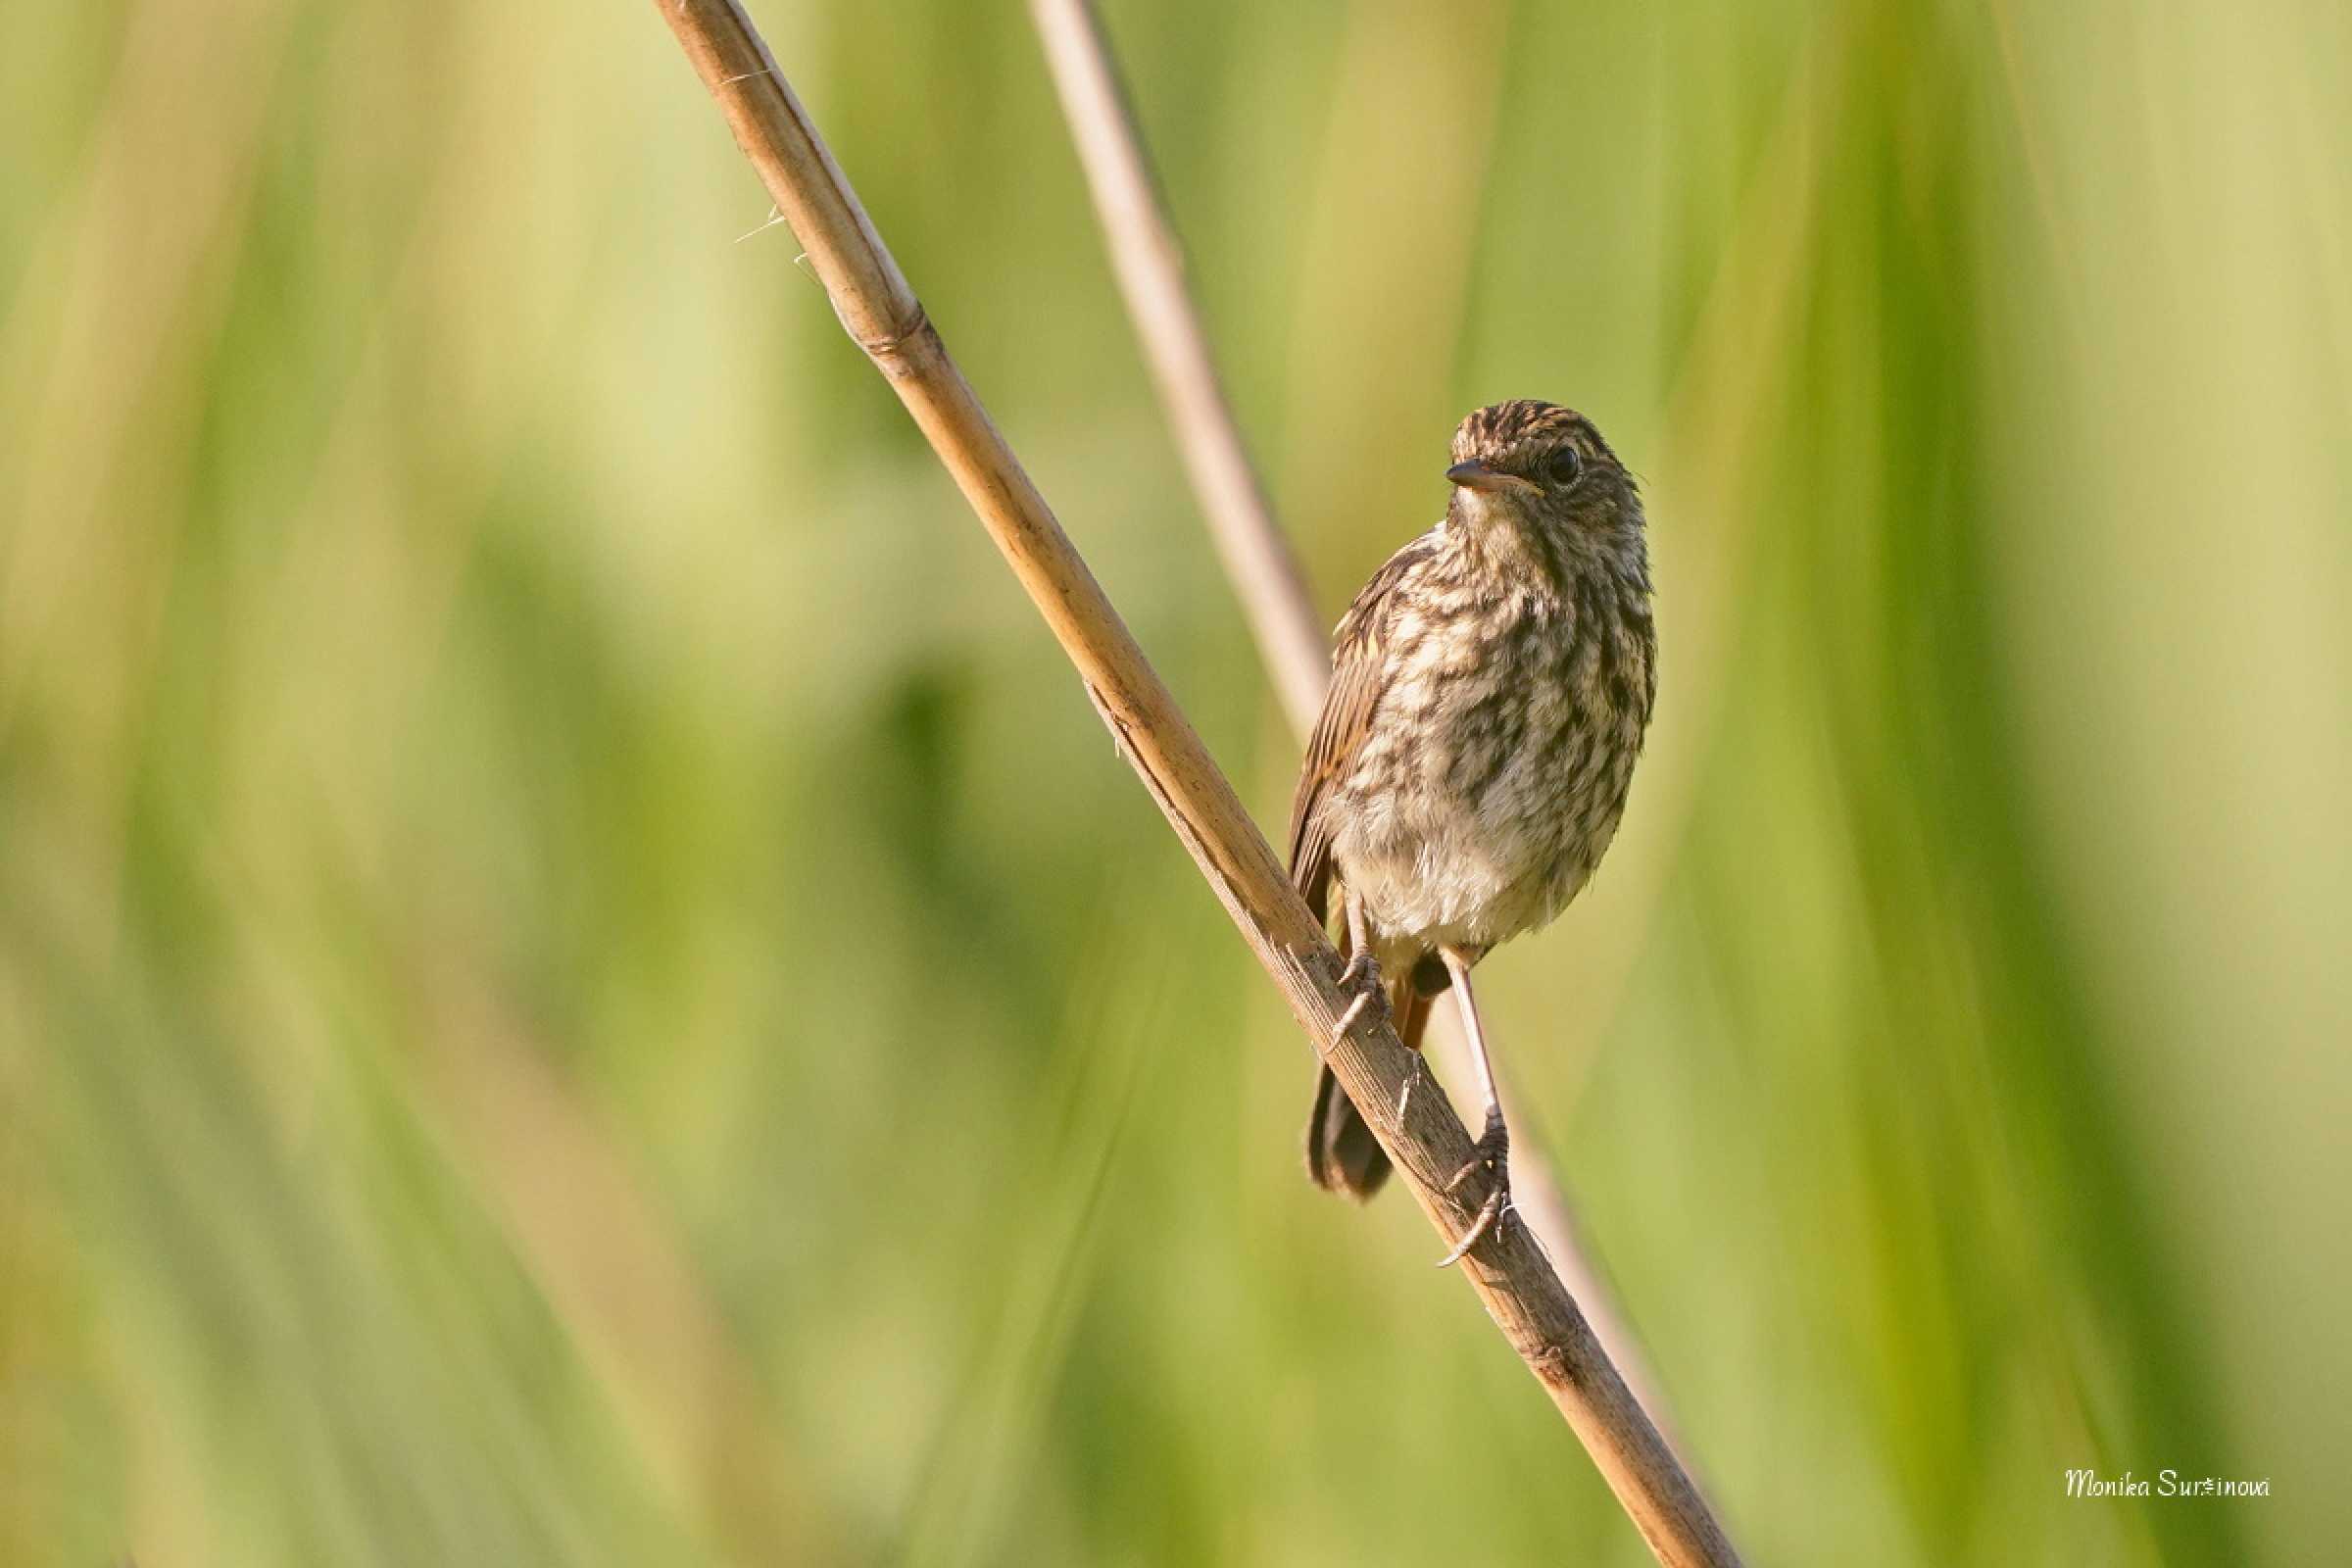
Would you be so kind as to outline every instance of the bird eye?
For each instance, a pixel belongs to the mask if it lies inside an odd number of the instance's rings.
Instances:
[[[1546,476],[1554,486],[1565,487],[1573,484],[1581,472],[1582,465],[1581,456],[1573,446],[1563,446],[1548,459],[1545,466]]]

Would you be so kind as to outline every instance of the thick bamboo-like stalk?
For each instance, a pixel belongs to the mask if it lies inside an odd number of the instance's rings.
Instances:
[[[846,329],[889,380],[1070,659],[1118,744],[1298,1020],[1360,1108],[1410,1191],[1448,1244],[1468,1227],[1484,1195],[1482,1183],[1449,1194],[1443,1185],[1472,1158],[1472,1141],[1441,1095],[1403,1095],[1418,1065],[1386,1022],[1368,1018],[1343,1038],[1335,1027],[1349,999],[1339,987],[1340,958],[1226,781],[965,381],[759,35],[733,0],[655,0],[804,249]],[[1462,1267],[1492,1316],[1584,1443],[1614,1493],[1662,1564],[1717,1565],[1739,1560],[1699,1494],[1640,1406],[1523,1225],[1506,1224],[1474,1248]]]
[[[1208,526],[1288,716],[1302,742],[1318,714],[1329,674],[1327,643],[1300,571],[1259,480],[1217,372],[1197,306],[1186,283],[1184,255],[1093,0],[1031,0],[1031,9],[1108,245],[1118,282]],[[1511,1150],[1512,1204],[1543,1246],[1634,1393],[1671,1441],[1672,1426],[1653,1375],[1601,1272],[1592,1261],[1562,1186],[1536,1147],[1523,1137]],[[1467,1046],[1447,1011],[1430,1020],[1453,1066],[1467,1065]],[[1507,1081],[1497,1083],[1511,1126],[1527,1127]]]

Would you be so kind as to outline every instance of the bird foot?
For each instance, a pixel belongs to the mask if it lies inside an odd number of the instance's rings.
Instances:
[[[1508,1129],[1499,1116],[1491,1116],[1470,1159],[1448,1181],[1446,1190],[1450,1193],[1475,1171],[1485,1167],[1493,1172],[1492,1185],[1473,1221],[1451,1250],[1436,1265],[1442,1268],[1455,1264],[1494,1229],[1509,1205],[1508,1153]]]
[[[1335,1025],[1331,1039],[1335,1047],[1369,1010],[1387,1007],[1386,991],[1375,960],[1367,953],[1360,951],[1351,956],[1338,978],[1340,989],[1355,991],[1355,995]]]

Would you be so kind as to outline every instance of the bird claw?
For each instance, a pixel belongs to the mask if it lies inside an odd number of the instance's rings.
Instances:
[[[1483,1167],[1494,1170],[1493,1183],[1473,1221],[1450,1251],[1436,1265],[1441,1268],[1455,1264],[1494,1229],[1509,1205],[1508,1152],[1508,1128],[1498,1119],[1492,1119],[1475,1148],[1474,1154],[1447,1182],[1445,1190],[1450,1193],[1475,1171]]]

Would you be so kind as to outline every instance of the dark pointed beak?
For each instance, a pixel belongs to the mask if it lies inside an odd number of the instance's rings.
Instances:
[[[1456,486],[1489,493],[1529,492],[1539,488],[1529,481],[1475,461],[1455,464],[1446,470],[1446,479]]]

